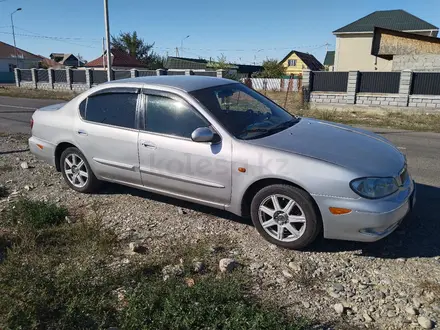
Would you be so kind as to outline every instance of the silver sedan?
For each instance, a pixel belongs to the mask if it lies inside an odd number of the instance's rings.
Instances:
[[[29,140],[30,150],[60,171],[69,187],[79,192],[90,193],[98,189],[100,181],[109,181],[227,210],[240,216],[250,216],[258,232],[267,240],[284,248],[299,249],[311,244],[320,233],[326,238],[362,241],[375,241],[391,233],[412,208],[415,202],[415,186],[407,170],[406,157],[387,140],[370,132],[338,124],[293,116],[262,95],[240,83],[220,78],[193,76],[161,76],[120,80],[99,85],[78,96],[68,103],[46,107],[35,111],[32,120],[32,136]]]

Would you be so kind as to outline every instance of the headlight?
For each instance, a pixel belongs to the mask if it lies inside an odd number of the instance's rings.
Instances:
[[[358,194],[363,197],[372,199],[376,199],[380,198],[385,197],[394,193],[399,189],[398,185],[394,178],[376,178],[365,178],[353,180],[350,184],[350,187]]]

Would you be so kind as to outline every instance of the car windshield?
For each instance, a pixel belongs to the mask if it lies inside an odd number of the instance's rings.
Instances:
[[[273,134],[289,127],[293,125],[300,120],[298,117],[293,116],[277,105],[262,95],[242,84],[237,83],[222,85],[194,91],[190,93],[214,115],[227,130],[236,137],[240,139],[254,139]]]

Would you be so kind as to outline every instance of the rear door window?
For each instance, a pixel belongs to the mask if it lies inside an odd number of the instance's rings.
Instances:
[[[93,122],[103,124],[133,129],[136,128],[136,109],[138,94],[136,93],[127,93],[108,93],[93,95],[81,103],[80,108],[80,113],[83,119]]]

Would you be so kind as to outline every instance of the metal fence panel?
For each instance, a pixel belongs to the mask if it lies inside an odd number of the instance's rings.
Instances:
[[[38,69],[37,72],[37,81],[40,82],[47,82],[49,81],[48,70],[44,69]]]
[[[328,72],[322,71],[324,72],[313,72],[313,76],[312,91],[331,92],[346,92],[347,90],[348,76],[348,72]]]
[[[54,82],[57,83],[63,83],[67,82],[66,74],[66,70],[54,70]]]
[[[85,70],[72,70],[72,83],[86,83],[86,74]]]
[[[167,75],[185,75],[185,71],[174,71],[168,70],[167,73]]]
[[[256,90],[282,91],[286,91],[289,87],[289,83],[290,79],[280,78],[251,78],[252,88]],[[292,84],[290,87],[289,91],[297,92],[299,89],[299,79],[296,78],[292,80]],[[247,78],[241,78],[240,81],[244,84]]]
[[[400,72],[360,72],[359,75],[358,88],[358,92],[363,93],[399,93],[400,77]]]
[[[436,72],[415,72],[413,74],[411,94],[426,95],[440,95],[440,73]]]
[[[193,74],[199,76],[210,76],[215,77],[217,76],[217,72],[215,71],[193,71]]]
[[[103,70],[93,70],[95,71],[91,71],[91,76],[93,85],[94,84],[98,84],[102,83],[107,82],[107,71]]]
[[[32,74],[30,69],[21,69],[19,70],[20,72],[20,76],[22,81],[32,81]]]
[[[129,70],[114,70],[114,78],[115,80],[122,79],[131,78],[131,71]]]
[[[139,77],[150,76],[155,76],[157,75],[156,70],[138,70],[138,75]]]

